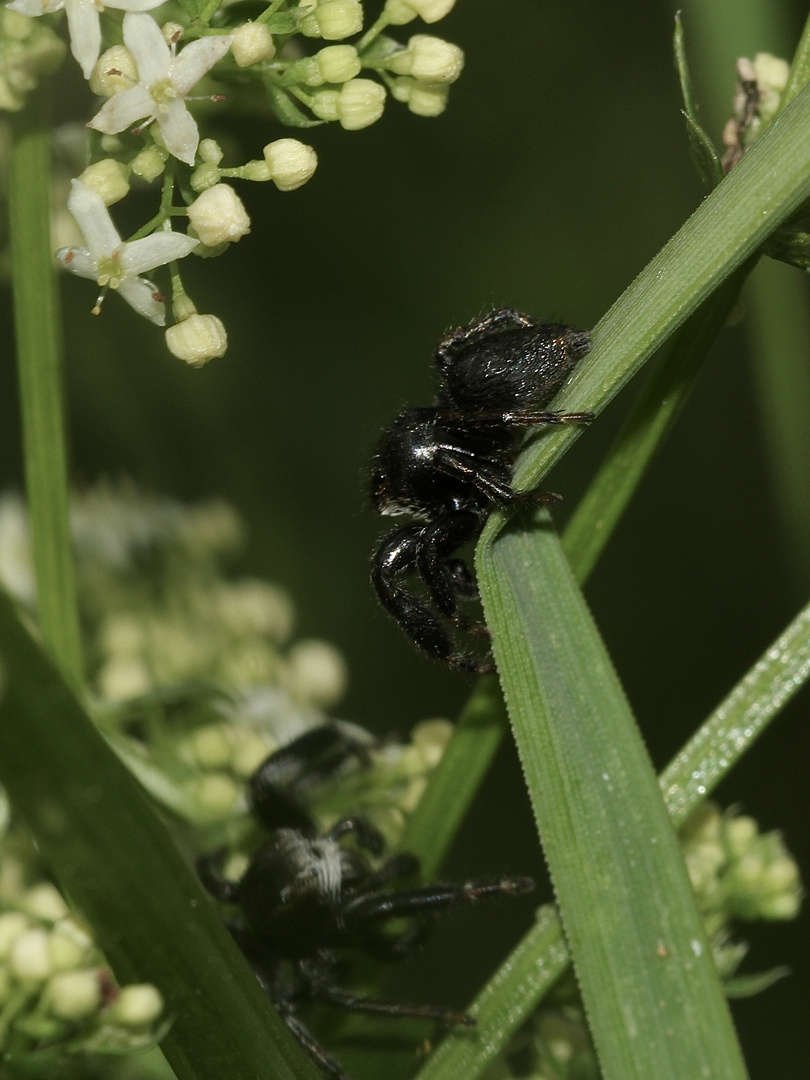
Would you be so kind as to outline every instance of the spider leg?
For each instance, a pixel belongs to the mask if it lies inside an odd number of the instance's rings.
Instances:
[[[283,827],[296,828],[308,834],[315,828],[302,802],[312,790],[335,774],[352,756],[362,764],[368,763],[367,747],[335,726],[323,725],[306,732],[285,746],[269,755],[249,779],[248,800],[251,811],[261,825],[269,831]]]
[[[293,1035],[315,1064],[332,1080],[352,1080],[339,1063],[314,1037],[303,1022],[295,1015],[291,1008],[282,1003],[274,1003],[280,1015]]]
[[[489,337],[500,330],[506,328],[516,329],[540,325],[536,320],[512,308],[505,307],[491,311],[487,315],[448,333],[438,344],[435,355],[435,364],[442,374],[457,355],[464,350]]]
[[[433,602],[442,614],[453,621],[460,629],[488,635],[485,628],[478,623],[458,614],[458,601],[477,597],[477,588],[473,577],[463,560],[445,558],[452,552],[480,534],[485,518],[484,512],[477,509],[459,508],[448,511],[424,527],[423,539],[417,554],[417,569]]]
[[[313,987],[313,997],[330,1003],[347,1011],[379,1016],[409,1018],[419,1018],[437,1021],[441,1023],[472,1027],[476,1026],[476,1019],[465,1014],[433,1006],[423,1006],[358,997],[350,992],[333,985],[323,984]]]
[[[509,895],[520,895],[534,890],[534,881],[526,876],[487,882],[474,881],[461,884],[450,884],[436,883],[423,887],[391,893],[377,893],[353,897],[342,909],[345,920],[365,922],[383,922],[391,918],[408,917],[434,917],[449,908],[463,904],[474,904],[485,898]]]
[[[479,428],[500,428],[506,426],[538,426],[542,425],[571,423],[590,424],[595,418],[595,414],[591,411],[565,413],[550,411],[524,410],[464,410],[439,408],[436,413],[436,425],[451,429],[457,428],[467,431]]]
[[[342,837],[350,833],[354,833],[360,846],[374,855],[379,856],[383,853],[385,843],[382,835],[377,828],[363,818],[359,817],[353,817],[340,820],[325,834],[325,838],[337,841]]]
[[[493,666],[487,661],[482,661],[472,655],[458,651],[450,636],[430,607],[405,587],[403,579],[418,572],[419,549],[424,540],[426,525],[413,525],[399,528],[383,537],[374,553],[372,560],[372,582],[381,602],[415,644],[430,655],[460,670],[477,673],[491,672]]]
[[[493,459],[487,460],[461,447],[444,445],[435,454],[436,468],[447,475],[474,486],[479,493],[500,508],[546,505],[562,501],[562,497],[556,493],[544,491],[516,492],[509,483],[509,475],[503,465]]]

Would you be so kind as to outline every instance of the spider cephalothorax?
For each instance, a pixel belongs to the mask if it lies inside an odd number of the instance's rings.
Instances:
[[[403,1004],[359,997],[340,984],[349,952],[357,949],[387,962],[410,956],[427,935],[436,917],[448,909],[488,897],[521,894],[534,888],[531,879],[523,877],[461,883],[441,883],[403,888],[394,884],[418,874],[419,862],[413,855],[404,852],[384,859],[384,843],[379,831],[361,817],[346,817],[319,835],[300,798],[354,756],[362,761],[368,751],[336,725],[312,730],[268,757],[249,781],[249,800],[253,814],[269,836],[253,855],[239,880],[227,880],[221,873],[227,852],[223,849],[198,859],[198,873],[207,890],[219,901],[233,905],[236,913],[226,921],[231,934],[293,1034],[332,1080],[349,1080],[338,1062],[317,1042],[297,1014],[301,1005],[318,1000],[351,1011],[385,1016],[420,1017],[448,1024],[475,1025],[471,1017],[441,1008]],[[392,919],[400,924],[396,931],[389,928]]]
[[[451,627],[485,636],[486,628],[460,613],[459,604],[477,597],[475,581],[465,562],[452,554],[479,535],[492,508],[516,508],[560,501],[558,495],[548,491],[515,492],[510,483],[519,431],[531,426],[565,423],[588,423],[593,413],[557,413],[543,410],[567,380],[577,362],[590,349],[590,335],[560,324],[543,324],[507,307],[448,333],[438,345],[434,358],[441,385],[433,406],[404,410],[381,435],[372,464],[371,499],[381,515],[411,515],[418,523],[400,527],[382,537],[372,557],[372,579],[380,600],[406,633],[424,651],[458,669],[482,672],[491,670],[489,659],[458,649]],[[406,583],[415,577],[424,587],[424,595],[416,595]]]

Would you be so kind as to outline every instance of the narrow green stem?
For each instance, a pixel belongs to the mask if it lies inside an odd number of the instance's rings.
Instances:
[[[30,511],[39,621],[46,645],[69,681],[78,687],[83,675],[74,572],[70,538],[61,331],[57,285],[51,260],[50,219],[50,112],[47,86],[31,94],[26,108],[14,116],[9,168],[9,211],[13,276],[14,315],[20,388],[27,497]]]
[[[785,108],[810,80],[810,15],[808,15],[799,43],[795,52],[791,66],[787,85],[782,95],[780,103],[780,110]]]

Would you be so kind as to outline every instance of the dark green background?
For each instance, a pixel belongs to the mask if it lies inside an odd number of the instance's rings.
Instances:
[[[468,63],[444,117],[423,121],[389,100],[384,121],[357,134],[326,126],[301,134],[319,153],[318,174],[300,191],[282,195],[271,184],[238,186],[254,222],[251,235],[217,261],[186,260],[186,283],[200,311],[216,312],[229,327],[229,353],[198,372],[167,355],[160,334],[111,297],[100,319],[91,319],[92,285],[74,278],[64,280],[73,471],[77,483],[126,472],[150,488],[188,500],[217,493],[233,502],[250,526],[251,544],[239,569],[283,583],[296,599],[300,634],[324,636],[344,650],[352,683],[340,713],[384,733],[431,715],[455,715],[470,684],[419,656],[378,608],[368,583],[368,555],[381,526],[364,499],[364,469],[377,432],[403,405],[430,400],[432,346],[444,330],[501,303],[589,328],[697,204],[703,194],[689,162],[671,51],[672,9],[665,1],[460,0],[456,11],[431,30],[464,47]],[[752,388],[744,318],[721,339],[679,425],[653,466],[586,590],[657,764],[662,766],[806,600],[808,584],[789,566]],[[753,1077],[804,1075],[810,975],[807,918],[785,926],[753,928],[748,971],[789,963],[795,973],[762,996],[734,1006]],[[810,830],[807,819],[807,695],[794,702],[720,791],[722,804],[738,803],[767,829],[780,827],[807,874],[810,870]],[[689,31],[719,0],[693,0],[682,7],[705,122],[718,139],[734,86],[734,57],[768,49],[788,56],[801,27],[806,5],[784,3],[773,40],[762,40],[750,15],[775,0],[738,0],[719,54]],[[540,873],[517,767],[507,752],[487,784],[448,871],[459,875],[531,870]],[[422,998],[426,965],[433,1000],[462,1005],[467,990],[456,974],[460,955],[471,965],[468,978],[483,979],[531,913],[529,903],[518,918],[514,908],[456,919],[402,984]],[[552,486],[566,495],[560,523],[594,472],[636,390],[631,385],[554,472]],[[21,472],[12,357],[5,352],[0,407],[0,483],[19,484]],[[269,119],[228,119],[218,131],[235,162],[260,156],[262,145],[283,134]],[[132,228],[154,212],[150,193],[133,212]],[[425,29],[416,22],[399,36]]]

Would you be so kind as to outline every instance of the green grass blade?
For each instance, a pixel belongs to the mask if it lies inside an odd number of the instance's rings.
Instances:
[[[479,548],[479,579],[504,693],[561,914],[605,1080],[660,1077],[689,1080],[701,1075],[720,1080],[742,1080],[747,1074],[677,842],[654,773],[619,682],[554,532],[545,523],[530,534],[508,529],[493,546]]]
[[[484,677],[461,714],[456,730],[420,801],[408,822],[400,843],[400,850],[413,852],[419,856],[423,880],[430,880],[435,876],[448,849],[508,728],[508,724],[499,685],[495,677]]]
[[[810,608],[809,604],[765,652],[663,771],[658,780],[674,827],[680,827],[695,807],[710,796],[720,781],[750,748],[784,706],[810,678]],[[419,1074],[419,1080],[450,1080],[461,1075],[467,1080],[476,1080],[522,1025],[556,980],[571,963],[558,918],[535,926],[510,955],[470,1009],[478,1018],[478,1029],[473,1039],[465,1032],[451,1032]],[[486,1008],[477,1008],[486,1001]]]
[[[577,581],[581,584],[585,581],[610,537],[652,458],[674,424],[702,368],[703,363],[739,297],[740,290],[751,266],[747,263],[726,280],[679,329],[673,337],[670,349],[651,373],[608,454],[569,521],[564,534],[563,545]]]
[[[724,279],[753,254],[770,233],[810,195],[810,89],[806,88],[765,132],[762,137],[630,285],[593,330],[594,347],[563,392],[554,400],[554,408],[567,411],[601,410],[666,339]],[[583,430],[575,425],[563,425],[535,440],[519,460],[514,481],[520,489],[534,487]]]
[[[0,593],[0,779],[62,887],[87,918],[119,981],[154,983],[162,993],[172,1024],[161,1046],[180,1080],[257,1080],[271,1075],[286,1080],[314,1080],[317,1074],[273,1009],[227,933],[218,913],[149,806],[140,788],[95,729],[50,660],[43,654],[20,623],[10,599]]]
[[[19,376],[28,505],[31,516],[32,548],[37,583],[38,617],[45,641],[65,675],[78,687],[83,677],[74,570],[70,540],[60,314],[50,241],[51,139],[52,135],[46,87],[33,92],[22,112],[13,115],[9,165],[9,218],[16,346]]]

